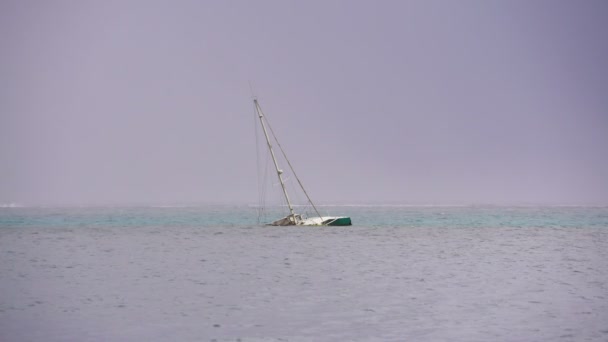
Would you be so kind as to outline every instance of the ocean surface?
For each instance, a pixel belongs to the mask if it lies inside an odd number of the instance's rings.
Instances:
[[[258,223],[257,208],[244,206],[204,206],[198,207],[88,208],[0,208],[0,341],[438,341],[608,341],[608,207],[482,207],[334,206],[320,207],[322,215],[351,215],[353,227],[271,227]],[[267,212],[268,221],[279,217],[279,208]]]

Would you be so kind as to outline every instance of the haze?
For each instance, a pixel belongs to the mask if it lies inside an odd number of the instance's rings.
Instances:
[[[256,203],[257,196],[253,109],[249,81],[311,196],[319,203],[504,204],[608,204],[608,19],[607,1],[1,1],[0,14],[0,204],[45,205],[117,205],[187,203]]]

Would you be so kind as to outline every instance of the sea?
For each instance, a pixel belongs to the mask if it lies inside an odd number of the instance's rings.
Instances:
[[[259,221],[259,208],[248,206],[210,205],[202,206],[45,208],[23,207],[0,208],[0,341],[608,341],[608,207],[554,206],[441,206],[353,205],[320,207],[321,214],[350,216],[354,225],[345,227],[272,227],[263,224],[279,217],[283,208],[267,210],[268,221]]]

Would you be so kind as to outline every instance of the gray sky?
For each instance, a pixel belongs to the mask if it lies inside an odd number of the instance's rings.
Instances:
[[[253,203],[257,197],[253,110],[248,81],[253,81],[257,95],[310,194],[319,202],[358,203],[507,203],[608,204],[608,1],[1,1],[0,12],[0,203],[61,205],[70,204],[205,203],[212,202]]]

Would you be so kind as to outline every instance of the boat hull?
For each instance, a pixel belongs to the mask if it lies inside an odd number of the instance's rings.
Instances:
[[[352,225],[350,217],[315,217],[311,218],[305,219],[298,223],[298,225],[313,226],[348,226]]]
[[[332,221],[326,224],[326,225],[331,226],[348,226],[352,225],[352,223],[350,217],[339,217]]]
[[[343,216],[341,217],[331,217],[329,216],[323,217],[303,218],[297,214],[293,214],[268,224],[274,226],[348,226],[352,225],[350,217]]]

